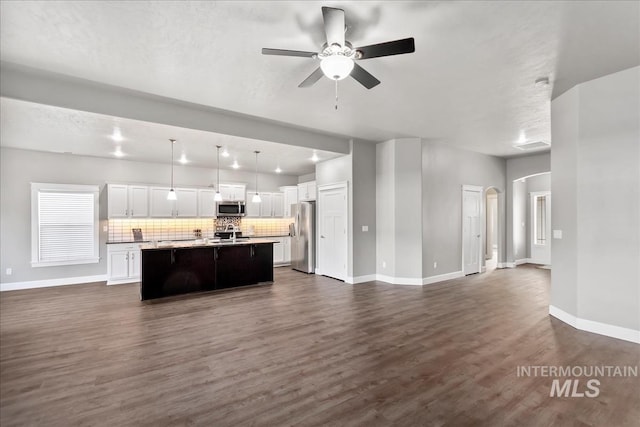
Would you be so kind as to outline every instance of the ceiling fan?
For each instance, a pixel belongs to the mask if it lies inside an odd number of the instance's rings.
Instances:
[[[262,54],[267,55],[306,57],[320,60],[320,66],[298,86],[302,88],[312,86],[324,75],[330,79],[337,81],[345,78],[350,75],[369,90],[381,82],[354,61],[360,60],[415,52],[414,38],[409,38],[354,48],[350,42],[345,39],[346,26],[344,10],[330,7],[322,7],[322,11],[325,31],[327,41],[323,45],[320,52],[314,52],[266,48],[262,48]]]

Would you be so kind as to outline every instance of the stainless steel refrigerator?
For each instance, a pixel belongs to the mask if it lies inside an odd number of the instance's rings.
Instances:
[[[290,224],[291,246],[291,264],[293,269],[307,273],[315,273],[315,202],[300,202],[291,206],[291,214],[294,219],[294,223]]]

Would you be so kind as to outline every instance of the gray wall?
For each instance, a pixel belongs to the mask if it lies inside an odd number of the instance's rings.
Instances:
[[[101,219],[104,224],[106,216],[106,200],[105,183],[141,183],[167,185],[170,174],[170,166],[162,164],[137,162],[122,160],[49,153],[6,148],[0,148],[0,278],[3,283],[98,275],[106,274],[106,245],[107,233],[100,228],[100,263],[71,266],[45,267],[34,268],[30,267],[31,253],[31,217],[30,182],[44,182],[74,184],[88,184],[99,185],[101,189],[100,203]],[[206,186],[215,181],[214,170],[187,166],[175,166],[175,186]],[[284,175],[259,174],[260,188],[269,191],[277,190],[279,186],[297,184],[297,177]],[[221,170],[220,177],[223,182],[245,183],[249,184],[255,181],[254,173],[228,170]],[[7,266],[13,268],[13,275],[9,276],[5,275]]]
[[[580,318],[640,331],[640,66],[578,85],[552,102],[552,208],[553,228],[564,231],[562,240],[554,240],[552,247],[552,270],[551,305]]]
[[[513,181],[523,178],[538,174],[550,172],[551,168],[551,158],[550,153],[543,153],[506,159],[506,210],[507,214],[506,229],[506,261],[511,264],[518,258],[525,258],[524,255],[516,257],[514,243],[514,214],[514,204],[513,200],[514,192]]]
[[[461,271],[462,257],[462,185],[477,185],[486,188],[493,187],[500,193],[504,194],[506,184],[505,179],[505,159],[451,147],[441,143],[423,142],[422,155],[422,242],[423,248],[422,253],[423,276],[428,277]],[[504,240],[498,245],[501,249],[500,261],[504,260]],[[499,214],[504,218],[505,214],[504,203],[499,205]],[[432,268],[435,260],[438,264],[437,269]]]
[[[517,180],[512,183],[512,214],[513,228],[512,232],[513,238],[513,247],[515,260],[524,260],[527,256],[527,240],[526,236],[527,232],[527,196],[528,198],[526,180]]]
[[[309,173],[311,174],[302,175],[298,177],[298,183],[302,183],[316,180],[316,174],[314,173]]]
[[[352,143],[352,202],[353,224],[353,244],[352,248],[353,264],[352,276],[356,277],[375,274],[376,269],[376,146],[372,142],[355,140]],[[368,226],[368,232],[362,231],[362,226]]]
[[[376,207],[376,273],[393,277],[395,274],[395,211],[394,207],[395,199],[395,141],[387,141],[385,142],[376,144],[376,198],[377,202]]]

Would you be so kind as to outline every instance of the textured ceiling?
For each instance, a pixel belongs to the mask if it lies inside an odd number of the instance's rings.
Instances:
[[[550,141],[550,98],[583,81],[640,64],[639,2],[558,1],[398,2],[303,2],[299,1],[207,2],[32,2],[2,2],[0,33],[1,60],[320,130],[377,141],[400,137],[417,137],[441,141],[472,150],[502,156],[520,154],[512,146],[517,140]],[[264,56],[259,53],[262,47],[317,51],[324,40],[320,7],[325,5],[345,8],[348,29],[345,37],[357,46],[414,36],[416,53],[359,62],[383,83],[369,91],[350,78],[339,83],[339,111],[334,110],[334,86],[327,78],[304,90],[296,86],[319,65],[313,59]],[[533,86],[535,79],[548,75],[552,85],[541,88]]]

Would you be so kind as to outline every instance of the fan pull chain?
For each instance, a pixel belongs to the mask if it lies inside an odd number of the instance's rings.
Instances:
[[[338,110],[338,79],[335,79],[335,110]]]

